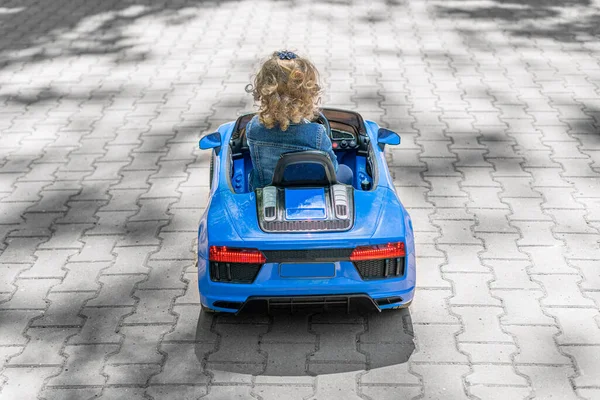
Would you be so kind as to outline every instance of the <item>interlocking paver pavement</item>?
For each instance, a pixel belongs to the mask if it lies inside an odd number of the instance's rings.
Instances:
[[[91,399],[400,399],[600,399],[600,2],[587,0],[559,1],[299,1],[54,1],[1,1],[0,7],[0,399]],[[201,314],[194,263],[196,226],[208,198],[208,153],[197,150],[198,137],[253,106],[244,89],[262,56],[282,47],[308,54],[321,70],[326,88],[325,104],[353,109],[402,135],[402,145],[388,150],[389,169],[416,228],[418,288],[411,310],[365,315],[314,314],[234,317]]]

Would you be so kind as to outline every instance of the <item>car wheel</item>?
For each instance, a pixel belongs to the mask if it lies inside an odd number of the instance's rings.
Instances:
[[[214,153],[215,152],[211,153],[210,165],[209,174],[209,187],[212,188],[213,178],[214,160]]]

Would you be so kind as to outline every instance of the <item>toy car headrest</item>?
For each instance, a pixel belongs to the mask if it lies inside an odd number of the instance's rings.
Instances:
[[[329,186],[337,183],[335,169],[328,154],[324,152],[315,150],[283,153],[275,168],[271,185],[280,187],[313,185],[318,186]]]

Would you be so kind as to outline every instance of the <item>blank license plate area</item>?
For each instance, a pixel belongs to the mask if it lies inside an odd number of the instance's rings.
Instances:
[[[280,276],[284,278],[327,278],[335,276],[335,263],[281,263],[279,266]]]

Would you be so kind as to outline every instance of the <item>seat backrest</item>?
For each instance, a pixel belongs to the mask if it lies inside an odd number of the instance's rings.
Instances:
[[[303,151],[286,153],[282,154],[276,165],[271,185],[280,187],[299,186],[329,186],[337,183],[335,169],[328,154],[324,152],[315,150]]]

